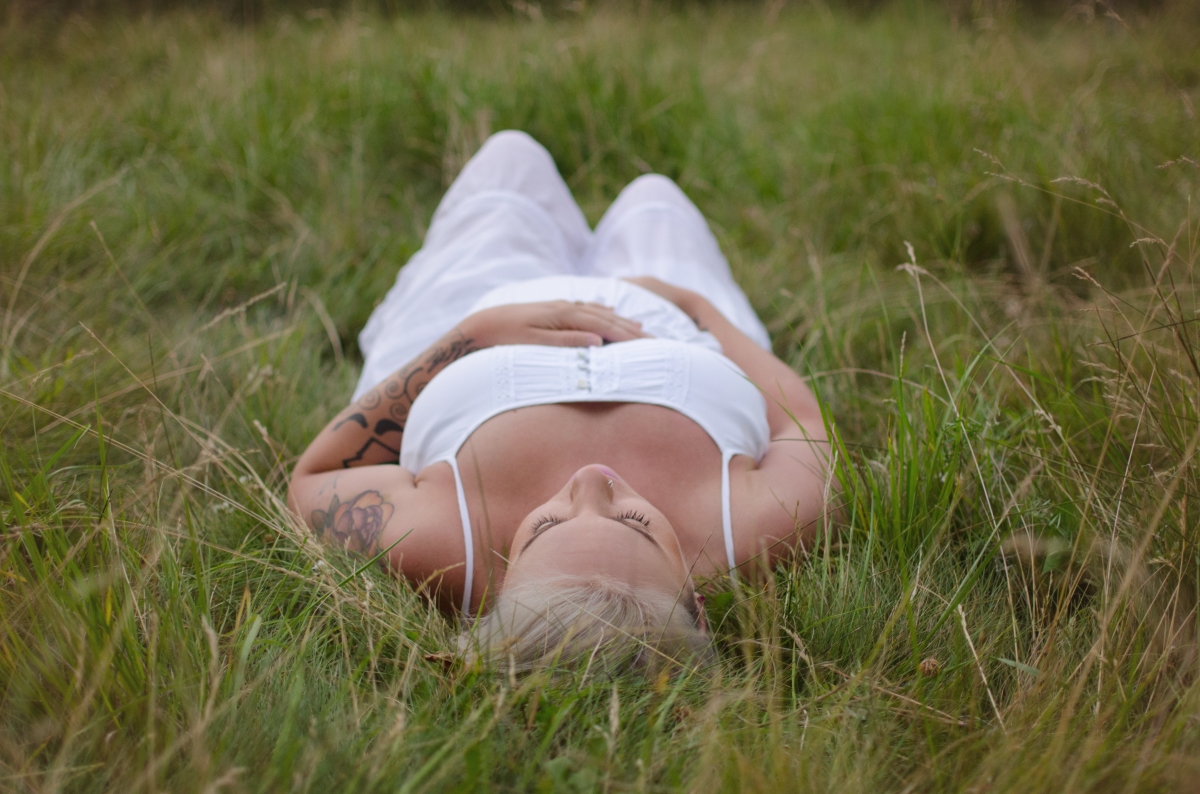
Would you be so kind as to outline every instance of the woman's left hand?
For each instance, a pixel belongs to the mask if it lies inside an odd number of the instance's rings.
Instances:
[[[473,349],[479,349],[499,345],[526,344],[573,347],[599,346],[607,342],[620,342],[649,336],[641,330],[641,323],[619,316],[610,308],[599,304],[559,300],[543,302],[504,305],[480,311],[466,317],[457,328]]]

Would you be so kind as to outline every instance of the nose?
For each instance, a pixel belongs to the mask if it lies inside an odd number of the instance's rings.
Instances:
[[[599,510],[612,504],[616,482],[610,470],[598,465],[592,465],[581,469],[572,477],[569,494],[572,505],[578,509],[586,509]]]

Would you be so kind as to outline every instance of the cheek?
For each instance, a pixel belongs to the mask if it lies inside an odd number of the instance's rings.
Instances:
[[[510,563],[514,561],[521,556],[521,551],[526,544],[535,536],[532,527],[533,519],[526,521],[517,529],[512,538],[509,545],[508,559]]]
[[[523,529],[519,529],[512,539],[506,557],[510,565],[516,561],[521,555],[521,550],[529,540],[531,536],[527,530]]]

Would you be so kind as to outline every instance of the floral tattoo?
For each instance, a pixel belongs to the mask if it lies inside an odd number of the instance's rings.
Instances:
[[[394,511],[393,505],[385,500],[377,490],[369,490],[360,493],[348,502],[341,502],[338,496],[334,495],[327,510],[313,510],[310,520],[318,539],[327,539],[350,550],[370,555],[376,553],[379,537]]]

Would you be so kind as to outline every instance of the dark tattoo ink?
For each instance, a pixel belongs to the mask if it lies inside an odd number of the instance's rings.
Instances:
[[[428,358],[429,362],[426,369],[431,372],[439,370],[444,366],[474,351],[473,340],[464,338],[453,342],[446,346],[434,350]]]
[[[347,502],[341,502],[338,496],[334,495],[327,510],[313,510],[309,519],[318,538],[332,542],[350,550],[373,555],[377,550],[378,539],[394,511],[393,505],[385,500],[378,491],[370,490],[360,493]]]
[[[400,371],[384,385],[384,393],[392,402],[389,408],[389,415],[402,426],[414,401],[433,378],[447,365],[479,349],[471,338],[462,338],[434,348],[421,360]]]
[[[418,367],[408,373],[403,381],[401,395],[406,401],[409,407],[423,388],[421,377],[427,373],[425,367]],[[425,382],[432,379],[430,376]]]
[[[368,421],[364,415],[360,413],[354,413],[335,425],[331,430],[335,431],[348,422],[353,422],[358,425],[363,429],[367,429],[368,425]]]
[[[389,419],[384,418],[379,420],[376,424],[374,430],[375,435],[380,436],[392,432],[403,432],[404,429],[402,425]]]
[[[373,446],[378,446],[387,451],[390,455],[398,458],[399,454],[399,450],[381,442],[378,438],[372,437],[361,447],[353,457],[347,458],[342,461],[343,468],[347,469],[352,468],[355,464],[364,462],[364,454]]]
[[[479,349],[472,338],[460,336],[456,340],[437,345],[422,357],[397,372],[383,384],[364,395],[357,404],[363,411],[372,412],[381,407],[385,399],[389,402],[386,407],[387,417],[375,419],[373,434],[352,456],[342,459],[342,466],[347,469],[359,465],[395,463],[399,455],[399,444],[394,442],[395,446],[383,442],[380,437],[393,433],[402,433],[411,407],[416,398],[440,371],[451,363]],[[336,431],[349,421],[365,430],[369,429],[371,420],[363,412],[355,412],[335,424],[331,431]],[[367,453],[376,446],[390,454],[390,460],[366,459]]]
[[[427,356],[423,366],[418,368],[406,379],[404,392],[410,401],[415,399],[424,388],[441,369],[459,359],[477,350],[473,339],[463,338],[433,349]],[[424,380],[413,383],[413,376],[421,373],[427,376]]]

